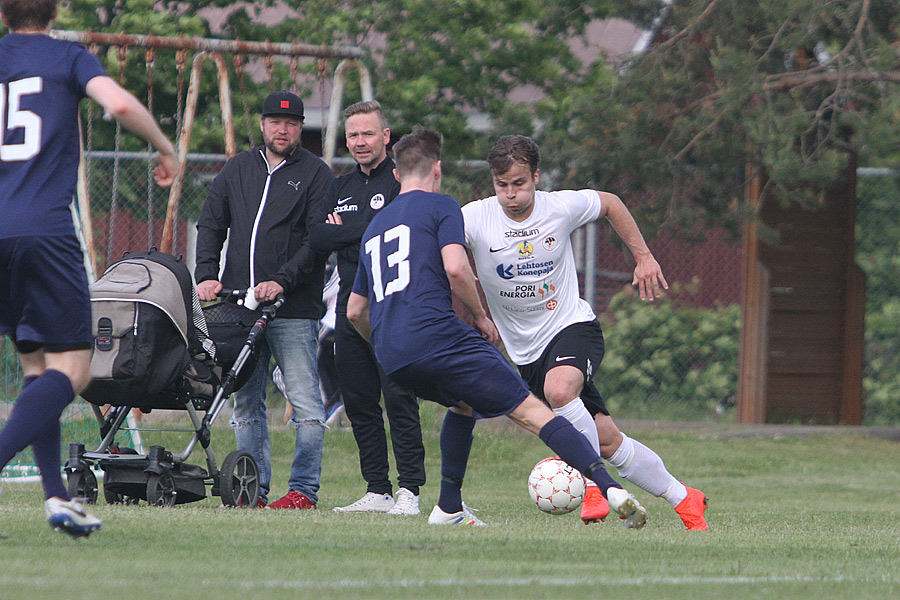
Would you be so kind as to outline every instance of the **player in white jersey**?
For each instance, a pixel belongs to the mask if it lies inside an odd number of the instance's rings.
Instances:
[[[639,289],[641,299],[652,300],[668,287],[660,267],[647,246],[631,214],[615,194],[590,190],[546,192],[538,190],[540,150],[533,140],[524,136],[503,136],[488,155],[496,195],[463,206],[466,243],[472,253],[491,314],[508,353],[535,394],[547,402],[556,413],[569,419],[591,442],[597,452],[625,478],[654,495],[666,499],[678,513],[687,529],[705,530],[706,495],[674,479],[656,453],[619,431],[591,379],[604,354],[603,333],[589,304],[580,297],[570,234],[581,225],[606,217],[637,260],[633,282]],[[598,490],[590,486],[580,515],[586,524],[604,520],[610,510]]]

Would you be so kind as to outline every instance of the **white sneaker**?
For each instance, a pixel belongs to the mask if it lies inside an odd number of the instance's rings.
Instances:
[[[454,513],[445,513],[437,504],[433,509],[429,517],[428,524],[452,525],[486,526],[486,524],[474,515],[473,511],[477,512],[477,509],[471,509],[463,503],[461,511]]]
[[[620,515],[624,522],[624,528],[641,529],[646,522],[647,516],[647,512],[632,494],[621,488],[609,487],[607,493],[607,497],[608,503],[611,509]]]
[[[80,502],[76,500],[65,501],[58,497],[53,497],[45,501],[45,510],[50,524],[56,531],[67,534],[74,538],[88,536],[93,532],[100,529],[102,525],[102,521],[85,512]]]
[[[386,513],[390,515],[410,515],[412,516],[420,514],[419,503],[419,497],[406,488],[400,488],[397,493],[397,497],[394,506]]]
[[[376,512],[385,513],[391,510],[395,504],[391,494],[380,494],[369,492],[355,502],[349,505],[341,507],[335,507],[332,511],[341,513],[360,512]]]

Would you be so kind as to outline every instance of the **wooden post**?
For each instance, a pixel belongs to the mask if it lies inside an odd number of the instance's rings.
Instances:
[[[738,422],[743,423],[764,423],[766,412],[765,402],[769,303],[769,271],[759,262],[759,239],[757,233],[757,223],[754,219],[746,224],[743,239],[741,297],[742,313],[737,404],[738,408]],[[745,200],[758,211],[764,177],[758,171],[747,166]]]

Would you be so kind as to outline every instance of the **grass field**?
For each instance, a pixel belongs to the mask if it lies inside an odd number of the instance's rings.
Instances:
[[[682,428],[634,422],[628,432],[661,453],[673,473],[710,495],[709,532],[686,532],[667,503],[634,489],[651,514],[646,528],[628,531],[612,519],[599,526],[584,527],[576,515],[546,516],[530,505],[524,482],[533,463],[550,454],[536,439],[503,423],[479,423],[463,497],[490,526],[481,528],[428,526],[427,515],[437,498],[439,475],[438,430],[441,410],[427,404],[422,407],[430,482],[422,489],[422,516],[338,515],[330,508],[355,500],[363,491],[352,436],[347,430],[328,431],[319,511],[228,510],[219,507],[218,497],[169,509],[99,504],[92,511],[104,520],[104,529],[85,540],[71,540],[50,530],[44,519],[38,484],[6,484],[0,506],[0,599],[142,599],[423,598],[591,598],[691,600],[711,598],[827,598],[880,599],[900,597],[900,443],[830,429],[814,435],[748,434],[736,425],[716,425]],[[289,430],[273,430],[273,499],[284,493],[293,441]],[[214,440],[220,460],[234,445],[228,427],[217,426]],[[172,448],[180,451],[184,438],[175,436]]]

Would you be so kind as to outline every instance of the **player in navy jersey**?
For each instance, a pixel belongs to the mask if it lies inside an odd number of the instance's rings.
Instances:
[[[57,0],[0,0],[0,17],[12,32],[0,40],[0,335],[8,335],[16,346],[24,377],[23,388],[0,434],[0,470],[19,452],[30,445],[41,474],[46,499],[45,508],[51,527],[75,537],[88,535],[102,526],[100,520],[84,512],[79,502],[71,500],[61,477],[60,429],[59,416],[88,382],[92,341],[90,303],[82,252],[75,231],[69,206],[75,190],[79,158],[78,105],[85,95],[96,101],[121,124],[152,144],[160,152],[154,178],[160,186],[170,186],[178,169],[173,147],[147,110],[134,97],[106,75],[98,60],[81,46],[49,38],[50,25],[57,12]]]
[[[462,213],[453,197],[438,194],[441,181],[441,137],[434,131],[418,128],[395,144],[396,174],[401,183],[400,195],[374,218],[362,238],[359,267],[346,314],[364,337],[371,338],[380,365],[394,380],[422,397],[449,407],[441,432],[442,480],[439,500],[429,518],[429,523],[484,525],[462,502],[461,488],[470,450],[475,419],[505,415],[524,428],[536,434],[564,460],[597,483],[613,509],[625,518],[626,527],[640,528],[646,521],[646,512],[636,499],[610,477],[597,454],[566,418],[557,416],[534,396],[512,366],[493,344],[499,341],[498,331],[483,309],[466,253]],[[472,314],[476,330],[457,318],[450,303],[454,294]]]

